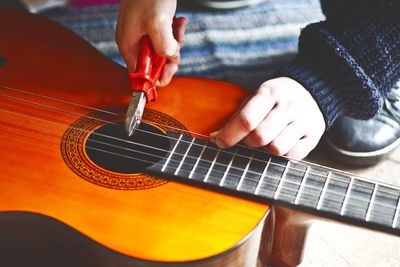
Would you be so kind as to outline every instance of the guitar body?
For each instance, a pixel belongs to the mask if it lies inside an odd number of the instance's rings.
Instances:
[[[100,126],[98,118],[106,122],[123,120],[99,113],[87,107],[123,115],[130,96],[130,86],[125,69],[111,62],[71,32],[42,18],[18,11],[0,8],[0,86],[0,170],[0,257],[11,265],[85,265],[174,266],[178,265],[197,266],[254,266],[257,262],[265,264],[271,237],[270,206],[243,199],[149,176],[138,171],[134,173],[121,173],[106,168],[89,157],[85,147],[88,136]],[[190,78],[175,78],[170,85],[159,90],[158,101],[147,104],[146,117],[150,121],[206,135],[218,129],[249,93],[243,89],[226,83]],[[149,123],[149,127],[163,133],[163,127]],[[16,91],[9,88],[27,91],[33,94]],[[90,119],[87,114],[97,119]]]

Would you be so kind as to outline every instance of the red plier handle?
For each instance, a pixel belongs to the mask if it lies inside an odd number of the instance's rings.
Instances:
[[[157,95],[156,84],[161,74],[162,70],[166,63],[166,58],[157,55],[154,49],[150,39],[148,35],[146,35],[141,38],[140,42],[139,55],[138,55],[136,71],[135,73],[129,73],[128,76],[131,81],[131,89],[134,91],[142,91],[146,93],[147,102],[153,101],[157,99]]]

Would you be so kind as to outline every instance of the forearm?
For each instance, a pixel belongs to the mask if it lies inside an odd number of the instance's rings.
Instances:
[[[355,9],[355,1],[347,8],[354,14],[343,14],[339,16],[339,12],[331,12],[326,21],[309,25],[302,31],[299,41],[299,52],[297,57],[291,64],[280,70],[280,75],[288,76],[296,80],[308,89],[318,103],[324,115],[327,125],[330,126],[337,117],[344,114],[358,118],[368,118],[374,116],[381,106],[384,98],[393,85],[400,77],[400,53],[400,4],[396,1],[363,1],[365,5],[359,5],[359,9]],[[343,5],[338,4],[338,9],[343,8]]]

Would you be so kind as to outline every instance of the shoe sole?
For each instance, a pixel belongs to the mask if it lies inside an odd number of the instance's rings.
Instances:
[[[378,150],[369,152],[357,152],[345,150],[338,147],[334,144],[327,138],[324,138],[329,147],[328,151],[331,153],[334,158],[343,163],[347,165],[360,166],[369,166],[377,164],[380,161],[388,157],[400,144],[400,137],[394,142],[390,145]]]

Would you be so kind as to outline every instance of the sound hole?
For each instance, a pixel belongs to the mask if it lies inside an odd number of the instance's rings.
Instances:
[[[85,150],[89,158],[97,165],[109,171],[126,174],[131,174],[141,172],[149,166],[157,163],[167,152],[169,148],[169,142],[167,136],[157,128],[148,124],[142,123],[132,136],[128,137],[125,131],[123,122],[119,122],[115,124],[107,124],[100,127],[88,136],[85,146]]]

